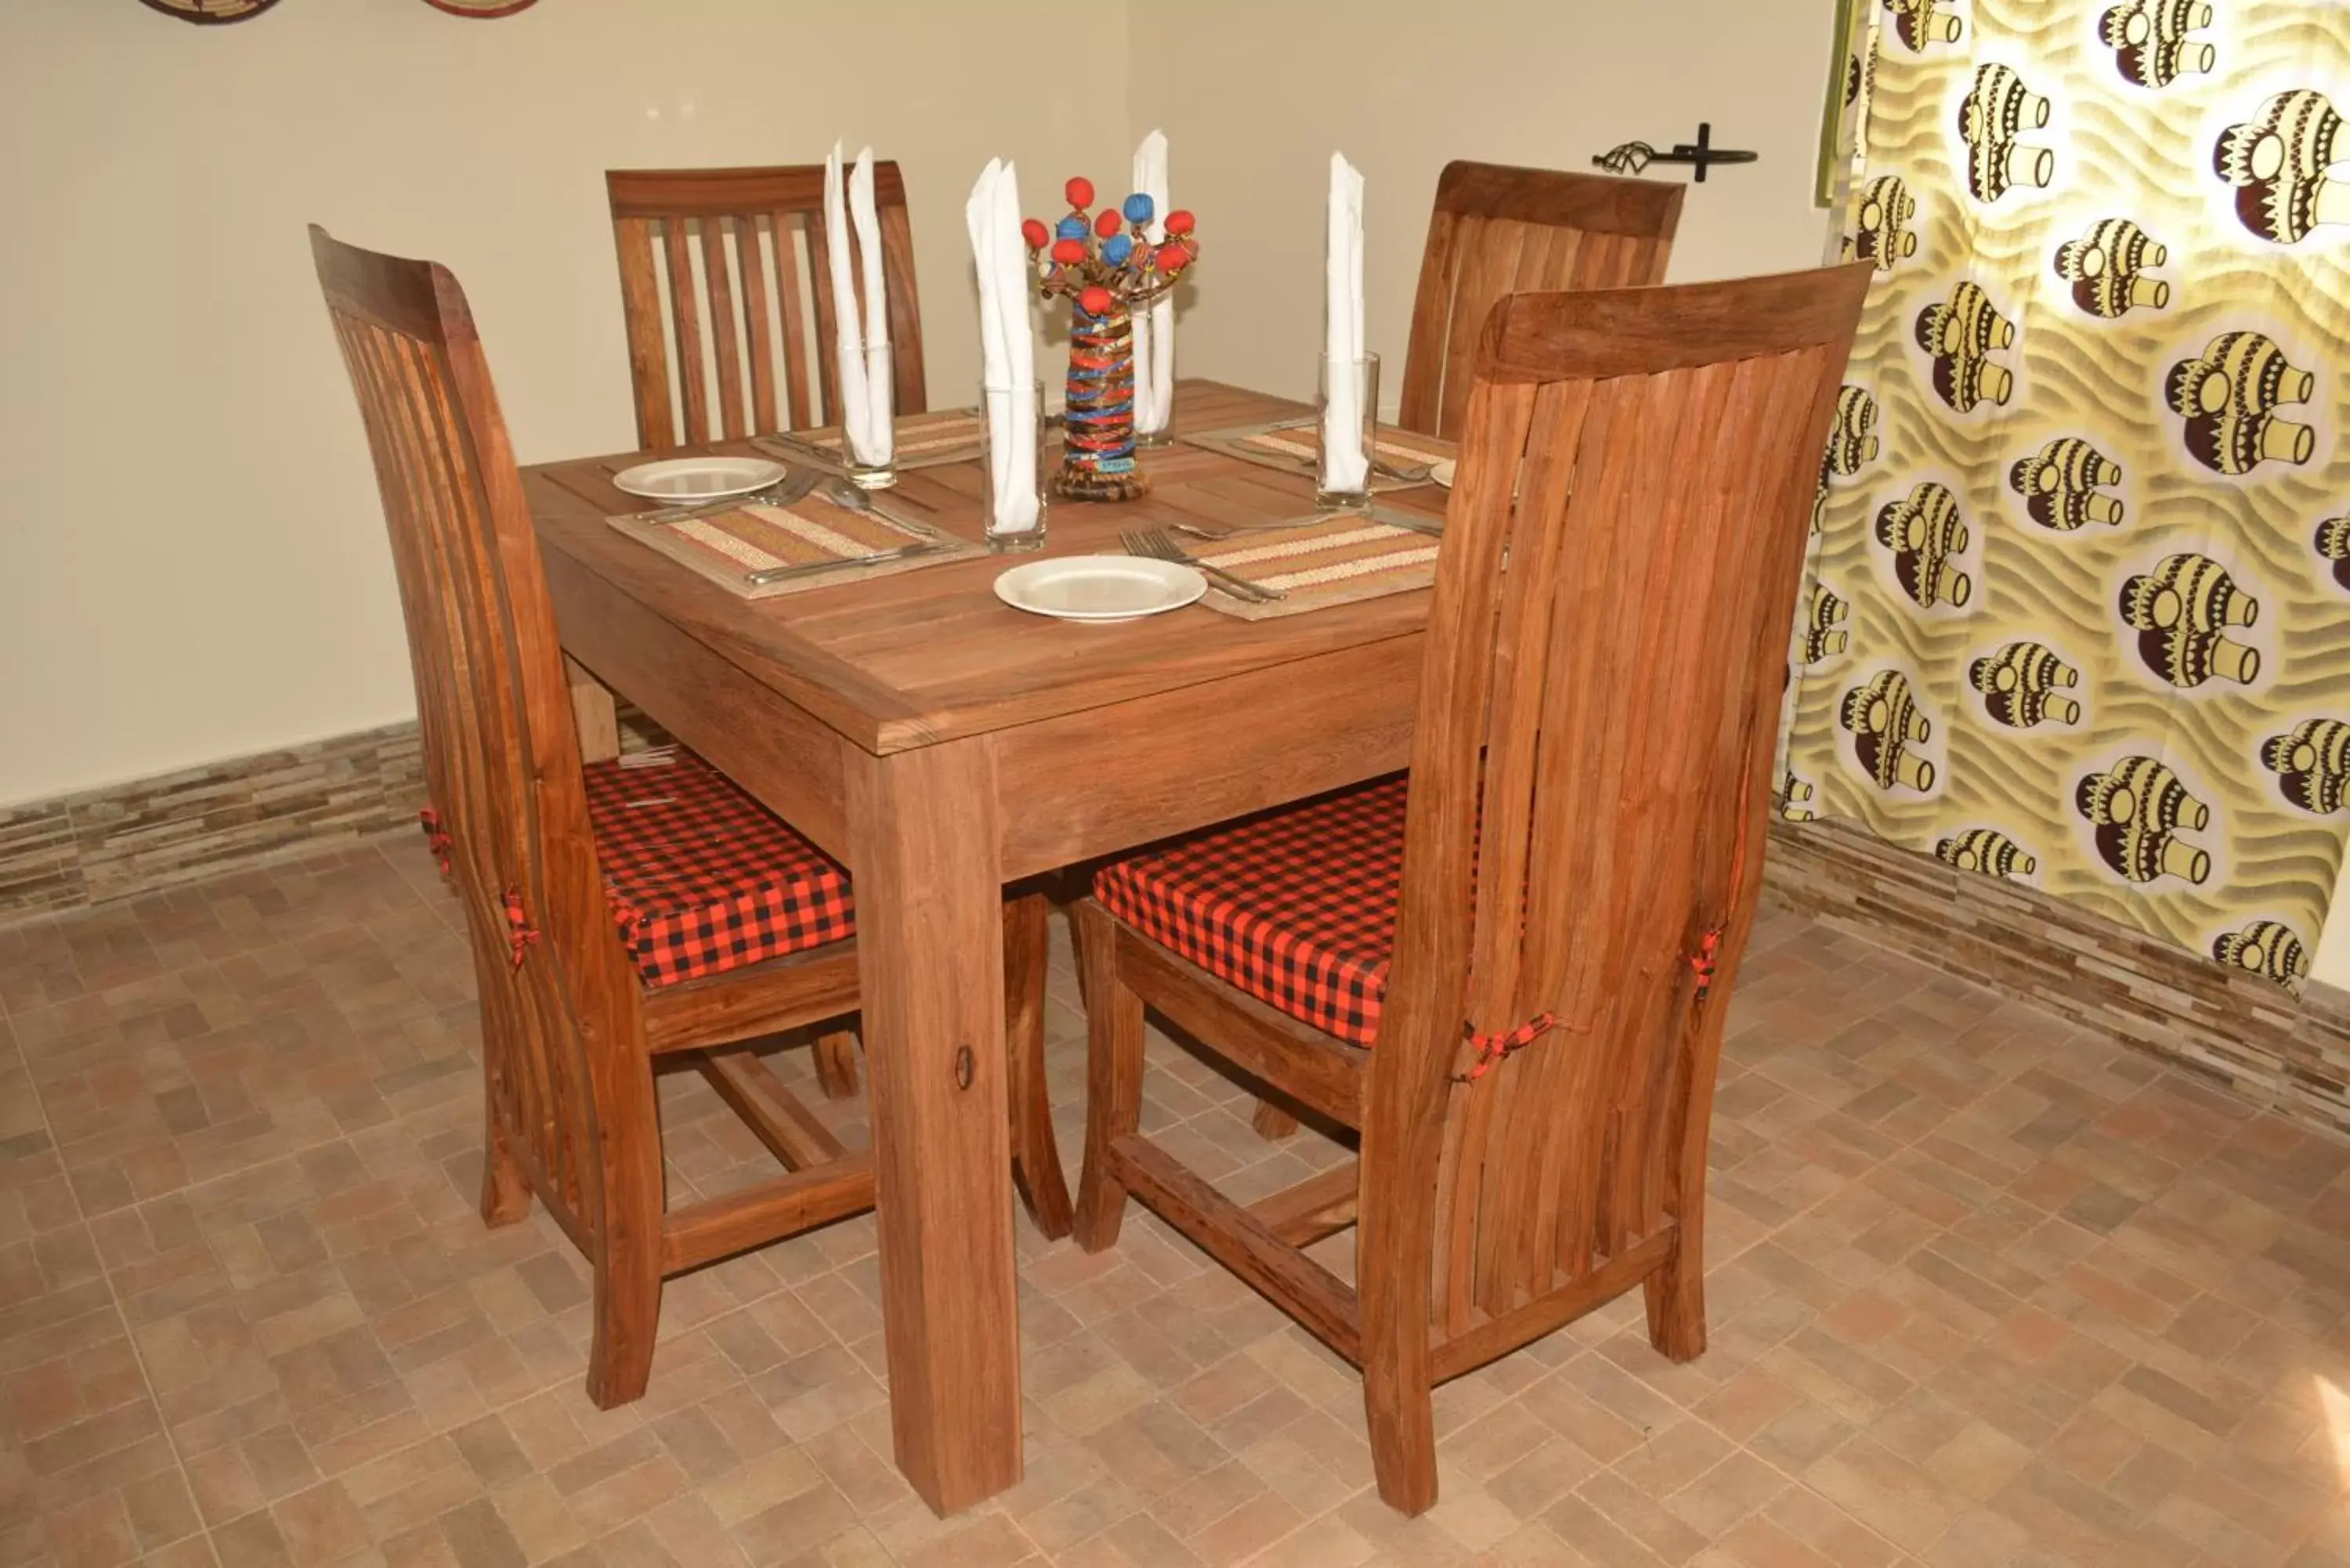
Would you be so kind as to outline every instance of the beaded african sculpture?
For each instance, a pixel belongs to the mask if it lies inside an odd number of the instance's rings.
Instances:
[[[1090,218],[1086,210],[1096,195],[1091,182],[1077,176],[1064,187],[1072,210],[1051,230],[1035,218],[1024,221],[1023,234],[1032,253],[1046,260],[1039,288],[1045,298],[1067,297],[1073,306],[1063,465],[1054,480],[1055,493],[1074,500],[1129,500],[1148,493],[1149,483],[1136,461],[1132,314],[1167,294],[1199,254],[1191,212],[1173,210],[1163,218],[1164,241],[1154,244],[1147,233],[1156,214],[1151,196],[1137,192]]]

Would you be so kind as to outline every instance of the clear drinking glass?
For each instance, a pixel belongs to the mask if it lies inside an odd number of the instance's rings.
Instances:
[[[1317,406],[1318,449],[1315,499],[1316,506],[1326,510],[1369,512],[1372,503],[1370,478],[1377,448],[1379,358],[1375,353],[1348,362],[1323,357]],[[1331,440],[1335,430],[1354,431],[1359,441],[1360,464],[1357,472],[1334,471],[1334,449],[1346,443]]]
[[[1016,553],[1038,549],[1045,543],[1045,515],[1048,493],[1045,438],[1045,391],[1043,382],[1034,379],[1014,385],[983,385],[980,410],[982,442],[983,538],[991,552]],[[999,452],[998,431],[1003,436]]]
[[[891,345],[886,341],[869,345],[862,351],[867,388],[878,386],[887,389],[889,394],[884,402],[889,421],[890,439],[888,455],[878,462],[868,462],[847,438],[844,421],[843,456],[847,479],[861,489],[875,490],[891,488],[897,482],[894,462],[894,374]]]
[[[1136,430],[1136,443],[1139,449],[1149,450],[1169,447],[1175,441],[1171,431],[1173,388],[1171,372],[1169,380],[1169,407],[1158,410],[1153,427],[1146,429],[1138,416]],[[1150,314],[1148,346],[1153,358],[1164,356],[1171,367],[1173,353],[1173,313],[1158,314],[1158,303],[1142,307]],[[1136,367],[1138,387],[1148,384],[1152,368],[1144,362],[1143,355],[1138,351]],[[1144,347],[1143,334],[1137,333],[1138,350]],[[1139,326],[1144,318],[1139,313],[1135,317]]]

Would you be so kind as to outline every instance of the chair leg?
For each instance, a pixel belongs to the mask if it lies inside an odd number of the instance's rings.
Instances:
[[[857,1037],[853,1031],[843,1030],[819,1033],[815,1044],[815,1060],[819,1084],[826,1097],[837,1100],[853,1097],[858,1091]]]
[[[1003,908],[1006,1039],[1015,1183],[1037,1229],[1049,1241],[1068,1235],[1072,1222],[1071,1201],[1054,1135],[1045,1067],[1045,997],[1049,961],[1049,901],[1043,893],[1028,893],[1006,901]]]
[[[1652,1346],[1674,1363],[1691,1361],[1705,1351],[1707,1340],[1701,1230],[1683,1223],[1677,1232],[1676,1245],[1662,1265],[1643,1282],[1647,1320]]]
[[[1367,1376],[1365,1396],[1377,1487],[1381,1499],[1402,1514],[1417,1516],[1433,1506],[1437,1496],[1437,1466],[1432,1407],[1432,1386],[1423,1379],[1415,1385]]]
[[[1268,1099],[1258,1099],[1253,1117],[1253,1127],[1261,1137],[1267,1141],[1281,1141],[1296,1133],[1300,1127],[1299,1119],[1292,1113]]]
[[[657,1253],[650,1248],[622,1250],[607,1248],[607,1257],[596,1268],[594,1284],[594,1324],[588,1384],[589,1397],[600,1408],[609,1409],[641,1397],[648,1385],[660,1317],[662,1286]]]
[[[619,1059],[615,1053],[589,1064],[600,1139],[601,1201],[590,1210],[597,1233],[588,1239],[593,1275],[593,1332],[586,1386],[592,1402],[607,1409],[635,1400],[645,1392],[654,1355],[662,1296],[660,1246],[665,1208],[664,1143],[650,1058]]]
[[[479,1207],[485,1224],[494,1228],[519,1222],[529,1214],[533,1196],[525,1168],[500,1122],[494,1103],[485,1106],[484,1165]]]
[[[1111,918],[1089,899],[1077,906],[1075,921],[1080,963],[1087,976],[1088,1037],[1088,1095],[1087,1146],[1074,1231],[1079,1245],[1089,1252],[1104,1250],[1118,1241],[1126,1201],[1126,1189],[1112,1169],[1111,1146],[1139,1129],[1144,1057],[1144,1006],[1139,995],[1121,983],[1117,966],[1117,935]]]

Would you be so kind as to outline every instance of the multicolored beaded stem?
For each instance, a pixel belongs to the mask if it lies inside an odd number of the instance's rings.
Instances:
[[[1034,256],[1048,261],[1038,284],[1043,298],[1068,297],[1073,312],[1070,358],[1066,384],[1065,459],[1053,483],[1055,493],[1070,500],[1128,501],[1149,493],[1149,483],[1136,459],[1133,312],[1166,295],[1198,254],[1192,213],[1178,209],[1163,216],[1164,241],[1153,244],[1147,234],[1156,215],[1150,196],[1138,192],[1090,217],[1086,210],[1095,196],[1091,182],[1078,176],[1064,188],[1072,210],[1052,228],[1033,218],[1023,221],[1023,234]]]
[[[1053,484],[1057,494],[1078,500],[1128,500],[1149,493],[1149,480],[1137,464],[1133,403],[1135,373],[1131,314],[1121,305],[1100,316],[1088,316],[1080,306],[1074,311],[1067,377],[1064,463]]]

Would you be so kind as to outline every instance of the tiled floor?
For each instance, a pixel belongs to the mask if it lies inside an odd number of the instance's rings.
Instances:
[[[1686,1368],[1652,1356],[1635,1300],[1440,1393],[1442,1502],[1422,1521],[1398,1520],[1371,1493],[1356,1381],[1273,1310],[1146,1219],[1099,1259],[1021,1233],[1029,1480],[992,1506],[937,1521],[890,1468],[869,1218],[673,1284],[650,1397],[608,1415],[581,1395],[587,1288],[579,1260],[546,1220],[491,1235],[473,1215],[480,1119],[470,980],[453,915],[421,849],[400,841],[0,936],[0,1563],[433,1564],[913,1564],[1530,1563],[2143,1568],[2350,1565],[2350,1147],[2251,1114],[2142,1057],[1791,918],[1766,919],[1736,1005],[1715,1136],[1711,1352]],[[1238,1091],[1163,1042],[1153,1045],[1156,1130],[1201,1165],[1251,1190],[1295,1179],[1328,1145],[1259,1143]],[[745,1179],[765,1156],[690,1078],[669,1085],[679,1179],[703,1189]],[[1056,979],[1055,1092],[1072,1155],[1082,1088],[1066,971]]]

